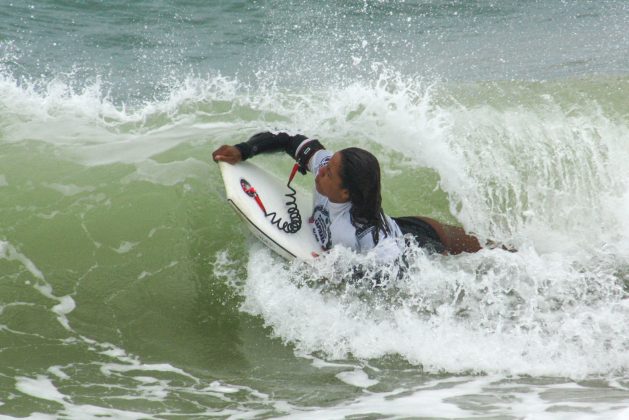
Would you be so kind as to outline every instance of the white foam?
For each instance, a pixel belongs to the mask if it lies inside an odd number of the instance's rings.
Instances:
[[[465,410],[459,408],[453,401],[459,396],[474,394],[480,391],[481,386],[489,383],[489,379],[484,378],[477,380],[463,381],[459,379],[454,384],[450,385],[447,380],[443,381],[429,381],[426,385],[415,388],[411,393],[407,390],[398,390],[390,392],[365,394],[348,403],[338,405],[334,407],[321,407],[314,411],[307,413],[293,413],[294,418],[303,419],[317,418],[340,419],[354,416],[379,414],[385,416],[425,418],[437,417],[442,418],[465,418],[470,414]]]
[[[16,250],[11,244],[5,241],[0,241],[0,257],[8,260],[12,260],[19,261],[35,278],[40,280],[44,280],[44,277],[41,271],[37,268],[33,262],[24,255]]]
[[[209,179],[209,170],[206,163],[193,158],[189,158],[181,162],[158,163],[150,159],[136,164],[137,168],[135,172],[124,178],[122,182],[144,181],[167,186],[172,186],[186,181],[188,178]]]
[[[23,393],[36,398],[57,402],[63,404],[65,403],[65,396],[59,392],[52,382],[48,377],[39,374],[36,378],[20,377],[16,377],[16,389]]]
[[[378,380],[370,379],[367,373],[360,369],[356,369],[352,371],[346,371],[338,373],[336,377],[343,382],[353,386],[363,388],[367,388],[376,384],[380,382]]]
[[[60,303],[56,305],[52,308],[52,311],[61,316],[65,316],[71,312],[76,308],[76,304],[74,300],[71,296],[67,295],[56,298]]]
[[[336,419],[367,416],[374,417],[419,418],[487,418],[500,417],[549,420],[562,419],[598,420],[609,419],[621,419],[628,412],[621,402],[601,401],[593,401],[587,389],[571,383],[542,385],[531,384],[529,379],[520,384],[516,378],[509,379],[495,376],[481,377],[463,377],[427,380],[424,384],[403,388],[388,392],[372,392],[366,391],[353,400],[330,407],[317,407],[313,409],[291,406],[285,408],[293,419],[313,419],[317,418]]]
[[[125,254],[129,252],[135,248],[135,247],[140,243],[136,242],[122,241],[118,247],[119,248],[115,248],[114,251],[119,254]]]
[[[628,191],[626,161],[629,157],[629,148],[617,139],[629,136],[629,127],[623,122],[608,118],[597,104],[586,101],[568,114],[553,98],[549,96],[532,107],[494,108],[490,106],[464,107],[450,110],[451,130],[447,141],[466,157],[456,172],[463,172],[475,182],[459,188],[455,183],[442,184],[451,195],[452,212],[467,226],[484,236],[505,239],[519,235],[535,242],[540,248],[552,246],[556,252],[572,253],[576,247],[601,242],[609,231],[615,231],[622,222],[614,214],[614,206],[606,203],[606,196]],[[447,179],[450,173],[440,172],[442,178]]]
[[[331,362],[311,355],[306,353],[298,353],[297,355],[302,358],[308,359],[312,360],[312,366],[320,369],[325,368],[355,368],[356,366],[351,364],[338,362]]]
[[[7,128],[2,140],[11,143],[24,141],[24,139],[35,140],[54,145],[61,156],[75,160],[86,165],[101,165],[115,163],[137,163],[177,146],[207,134],[207,128],[195,125],[195,113],[179,113],[180,109],[190,103],[199,103],[216,100],[237,100],[238,81],[220,76],[210,76],[205,79],[186,79],[178,83],[174,81],[168,97],[132,107],[115,104],[103,89],[101,81],[97,80],[78,89],[73,88],[70,84],[57,79],[32,83],[20,82],[0,72],[0,103],[6,111],[3,115]],[[218,123],[214,127],[218,131],[233,132],[233,123]],[[64,193],[75,194],[77,189],[63,188]]]
[[[171,261],[170,263],[154,272],[143,271],[139,274],[137,278],[138,280],[142,280],[148,277],[150,277],[161,272],[170,268],[174,267],[180,263],[177,261]]]
[[[138,371],[150,371],[166,373],[172,373],[186,377],[198,381],[194,376],[190,375],[183,370],[175,367],[167,363],[155,364],[144,364],[134,360],[132,364],[120,363],[106,363],[101,366],[100,370],[104,375],[109,376],[113,373],[122,373]],[[119,358],[122,354],[103,352],[101,353]]]
[[[58,322],[68,331],[72,331],[66,316],[75,309],[76,303],[73,298],[69,295],[59,297],[54,294],[52,286],[47,282],[43,274],[30,259],[23,254],[19,252],[11,245],[8,242],[0,241],[0,258],[19,261],[38,281],[32,286],[45,297],[58,302],[51,310],[57,315]]]
[[[274,333],[295,346],[298,354],[323,351],[329,359],[341,359],[351,355],[363,359],[379,358],[391,354],[398,354],[429,372],[476,372],[581,377],[612,372],[629,368],[629,361],[623,340],[629,333],[629,309],[622,298],[622,285],[611,273],[609,278],[584,273],[560,256],[544,257],[526,249],[514,254],[499,250],[455,257],[429,257],[419,254],[415,260],[409,259],[412,273],[392,283],[391,292],[362,290],[365,286],[334,286],[335,277],[343,276],[344,268],[355,263],[359,257],[335,249],[319,261],[317,269],[281,265],[265,250],[254,247],[250,252],[243,310],[261,316]],[[307,286],[321,278],[327,278],[330,285],[323,288]]]
[[[146,413],[129,410],[125,410],[91,405],[90,404],[78,405],[74,405],[66,404],[62,413],[64,417],[75,419],[92,419],[96,420],[109,417],[123,420],[158,419],[156,417]]]
[[[83,187],[72,184],[63,184],[53,183],[51,184],[43,184],[43,185],[60,193],[65,196],[72,196],[86,192],[91,192],[95,191],[95,187],[87,186],[83,186]]]
[[[60,211],[56,210],[46,214],[37,214],[37,217],[48,220],[55,218],[59,213],[60,215]]]
[[[65,373],[62,369],[64,367],[60,366],[52,366],[47,369],[47,371],[55,375],[57,378],[65,380],[66,379],[70,379],[70,376]]]
[[[241,388],[237,387],[229,386],[225,385],[218,381],[214,381],[206,388],[215,392],[223,393],[235,393],[239,392]]]
[[[150,419],[154,417],[145,413],[141,413],[128,410],[121,410],[113,408],[102,407],[86,404],[73,404],[68,397],[59,391],[49,378],[40,374],[36,378],[22,377],[16,377],[16,389],[21,392],[32,397],[54,402],[62,405],[63,409],[59,411],[54,415],[47,415],[39,413],[32,413],[29,418],[37,419],[46,418],[56,418],[60,417],[78,419],[96,419],[104,417],[113,417],[121,419]]]
[[[622,409],[613,417],[613,419],[618,420],[624,420],[628,418],[629,418],[629,407]]]

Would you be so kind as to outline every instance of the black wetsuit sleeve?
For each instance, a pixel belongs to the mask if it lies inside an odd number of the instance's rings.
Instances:
[[[285,150],[294,160],[296,158],[295,154],[298,147],[308,137],[301,135],[296,135],[292,136],[286,133],[281,133],[275,134],[268,132],[264,132],[253,135],[247,142],[245,142],[235,145],[239,149],[243,161],[260,153],[267,153]]]

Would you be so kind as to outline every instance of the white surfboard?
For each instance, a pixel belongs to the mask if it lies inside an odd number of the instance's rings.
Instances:
[[[227,199],[254,235],[272,250],[288,260],[296,259],[309,260],[313,258],[312,253],[320,254],[322,250],[315,238],[308,220],[312,210],[312,194],[297,190],[295,195],[297,208],[300,214],[301,226],[299,230],[294,233],[288,233],[280,229],[277,223],[273,225],[273,220],[281,219],[279,226],[293,222],[293,226],[297,226],[296,219],[296,212],[292,211],[292,220],[288,210],[295,205],[286,205],[292,199],[284,194],[293,193],[287,186],[289,174],[282,180],[250,162],[243,162],[233,165],[223,162],[219,162],[219,166],[225,187]],[[276,212],[275,216],[266,217],[265,212],[269,214]],[[259,203],[263,203],[264,211]],[[286,230],[292,229],[288,226]]]

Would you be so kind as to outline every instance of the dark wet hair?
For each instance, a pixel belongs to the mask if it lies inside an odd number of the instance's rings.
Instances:
[[[347,189],[352,207],[350,213],[352,225],[357,228],[365,228],[374,227],[372,232],[374,244],[378,243],[381,230],[385,232],[385,237],[391,233],[382,208],[380,167],[377,158],[369,152],[363,149],[352,147],[340,151],[341,159],[340,175],[343,188]]]

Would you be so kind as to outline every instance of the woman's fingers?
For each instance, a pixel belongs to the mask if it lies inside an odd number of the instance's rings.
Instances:
[[[226,145],[222,145],[212,153],[212,157],[215,162],[222,161],[232,164],[239,163],[242,159],[239,149],[233,146]]]

